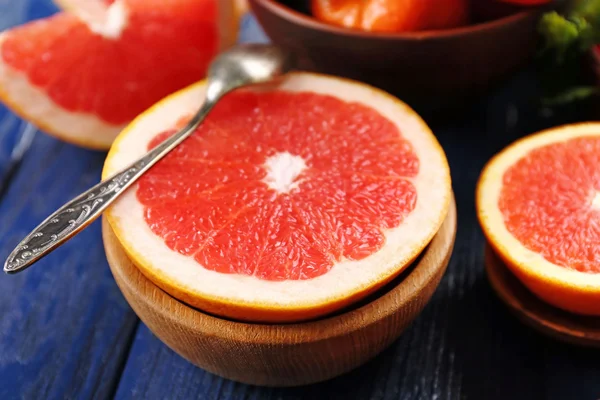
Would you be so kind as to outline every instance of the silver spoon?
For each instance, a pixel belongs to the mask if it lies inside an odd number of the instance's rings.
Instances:
[[[40,224],[16,247],[5,262],[4,271],[8,273],[16,273],[22,271],[81,231],[99,216],[123,192],[157,162],[192,134],[223,95],[242,86],[269,82],[289,71],[292,66],[289,56],[278,48],[273,46],[252,44],[237,46],[217,57],[209,67],[205,102],[186,126],[125,169],[105,181],[101,182],[64,205]]]

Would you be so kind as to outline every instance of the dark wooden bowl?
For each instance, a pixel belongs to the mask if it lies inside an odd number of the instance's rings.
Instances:
[[[521,321],[544,334],[567,343],[585,346],[600,348],[600,318],[576,315],[556,308],[544,302],[528,290],[509,270],[491,248],[488,244],[485,251],[485,265],[488,278],[492,287],[500,298]]]
[[[180,302],[167,294],[145,277],[130,261],[107,223],[103,222],[103,238],[109,265],[119,287],[132,308],[153,333],[177,353],[199,367],[226,378],[251,384],[273,386],[295,386],[326,380],[353,369],[369,360],[391,344],[423,309],[436,289],[445,270],[452,252],[456,230],[456,211],[454,201],[448,215],[440,230],[418,260],[403,274],[369,299],[351,309],[316,321],[293,324],[256,324],[236,322],[212,316]]]
[[[593,48],[590,48],[585,55],[585,59],[587,60],[587,68],[584,72],[587,79],[597,86],[600,86],[600,53]]]
[[[258,20],[273,42],[296,53],[300,61],[300,68],[348,77],[375,85],[396,95],[420,111],[450,104],[459,104],[461,99],[481,93],[491,84],[523,64],[534,54],[537,39],[536,27],[542,8],[536,8],[523,11],[491,21],[460,28],[446,30],[391,34],[372,33],[338,27],[323,23],[308,15],[274,0],[249,0],[250,5]]]

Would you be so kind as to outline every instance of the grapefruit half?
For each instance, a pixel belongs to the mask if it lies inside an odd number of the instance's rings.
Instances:
[[[117,0],[113,1],[87,0],[59,0],[66,11],[0,33],[0,99],[16,113],[58,138],[90,148],[107,149],[121,129],[137,115],[165,96],[203,78],[210,61],[220,49],[233,43],[237,34],[237,19],[234,1],[216,0]]]
[[[545,301],[564,310],[587,315],[600,315],[600,123],[586,123],[560,127],[539,133],[515,142],[492,159],[482,172],[477,189],[477,213],[485,235],[494,250],[512,271],[532,292]]]
[[[239,90],[224,97],[194,135],[154,167],[104,214],[132,262],[152,281],[174,297],[206,311],[234,319],[271,322],[304,320],[327,314],[361,298],[400,274],[422,251],[439,229],[448,211],[451,194],[449,168],[443,151],[426,124],[407,106],[384,92],[355,82],[315,74],[294,73],[273,89]],[[106,179],[160,142],[199,107],[204,97],[205,83],[199,83],[168,97],[141,115],[118,136],[106,159],[102,178]]]

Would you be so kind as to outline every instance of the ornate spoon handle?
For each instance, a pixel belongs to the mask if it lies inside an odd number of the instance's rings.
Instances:
[[[118,196],[159,160],[190,135],[213,107],[215,101],[207,100],[200,111],[186,127],[170,137],[127,168],[108,179],[94,186],[74,199],[67,203],[47,218],[26,237],[21,242],[13,251],[8,258],[4,266],[4,271],[8,273],[20,272],[56,248],[93,222]]]
[[[248,44],[234,47],[220,54],[211,64],[208,70],[204,102],[187,126],[147,153],[124,170],[88,190],[63,206],[44,221],[18,245],[9,256],[4,266],[4,272],[15,273],[23,270],[47,254],[83,229],[99,216],[118,196],[158,161],[188,137],[204,119],[220,98],[231,91],[247,85],[264,84],[282,76],[293,67],[293,59],[279,48],[270,45]]]

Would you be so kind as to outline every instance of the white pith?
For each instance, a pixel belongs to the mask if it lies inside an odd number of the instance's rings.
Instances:
[[[264,180],[270,188],[279,193],[287,193],[296,188],[300,182],[297,178],[307,167],[303,158],[299,156],[293,155],[288,152],[280,152],[268,158],[265,162],[264,168],[267,171],[267,175]]]
[[[118,39],[127,25],[128,17],[128,10],[124,0],[117,0],[109,6],[99,0],[65,0],[61,2],[74,14],[89,27],[91,31],[108,39]]]
[[[591,206],[593,209],[600,210],[600,191],[596,191],[592,199]]]
[[[447,212],[451,194],[449,171],[447,162],[437,142],[423,121],[406,106],[380,91],[347,81],[311,74],[297,73],[290,76],[280,85],[279,90],[306,91],[334,95],[346,101],[356,101],[373,107],[398,126],[403,136],[409,140],[422,163],[418,176],[411,179],[419,194],[415,208],[400,226],[386,231],[386,243],[381,250],[360,261],[343,261],[337,264],[326,274],[309,280],[268,281],[245,275],[223,274],[205,269],[195,260],[172,251],[150,230],[143,217],[143,208],[137,199],[135,185],[107,211],[108,220],[123,245],[137,261],[142,272],[147,271],[152,275],[167,277],[169,284],[194,296],[221,300],[226,303],[259,304],[281,309],[303,305],[315,305],[328,303],[332,299],[344,298],[376,284],[382,280],[397,273],[419,254],[437,231]],[[138,119],[120,137],[111,150],[103,173],[105,177],[120,169],[145,152],[148,142],[157,134],[175,125],[180,117],[197,109],[201,103],[204,95],[204,85],[199,85],[182,92],[160,103],[149,112]]]
[[[589,291],[600,293],[600,274],[586,273],[559,266],[548,261],[539,254],[526,248],[521,242],[508,231],[498,204],[503,184],[503,178],[505,171],[532,150],[545,145],[584,136],[600,136],[600,123],[586,123],[558,128],[525,138],[510,146],[495,157],[483,171],[477,193],[477,207],[484,232],[500,253],[508,257],[514,266],[528,276],[542,276],[548,280]]]

